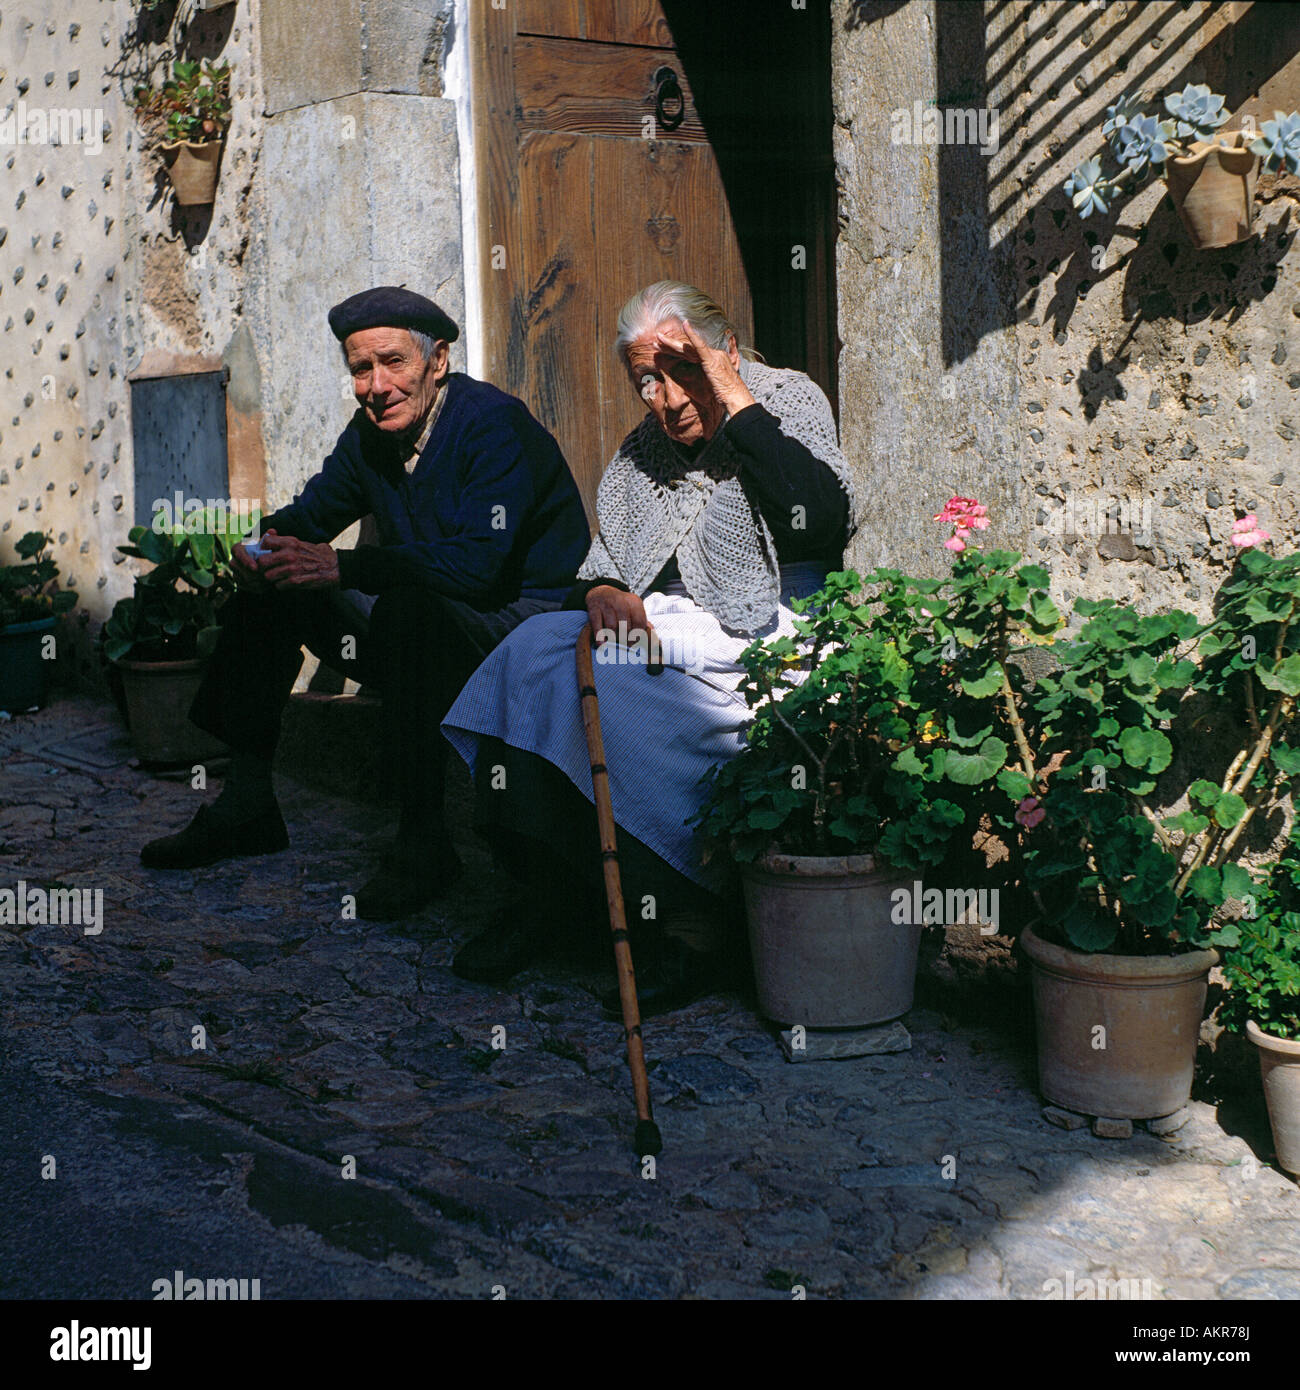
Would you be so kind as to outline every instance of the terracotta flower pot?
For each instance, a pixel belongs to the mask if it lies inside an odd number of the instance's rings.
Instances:
[[[138,662],[124,659],[116,663],[121,674],[132,739],[141,763],[161,765],[179,765],[190,764],[225,755],[228,751],[220,741],[191,723],[187,714],[203,677],[206,664],[203,660],[160,662]]]
[[[215,198],[223,140],[202,143],[182,142],[164,143],[161,148],[177,204],[185,206],[211,204]]]
[[[771,855],[741,870],[760,1010],[780,1024],[822,1028],[863,1027],[899,1017],[911,1007],[922,925],[896,925],[891,919],[893,890],[902,886],[894,874],[879,871],[871,856],[835,857]]]
[[[1190,156],[1170,158],[1165,169],[1170,194],[1193,243],[1200,250],[1232,245],[1252,236],[1254,211],[1253,201],[1260,158],[1247,148],[1244,133],[1240,131],[1219,135],[1214,142],[1193,142]]]
[[[1250,1019],[1247,1023],[1247,1036],[1258,1048],[1263,1086],[1279,1166],[1292,1174],[1300,1174],[1300,1040],[1280,1038],[1264,1032]]]
[[[1032,964],[1040,1088],[1046,1100],[1080,1114],[1120,1119],[1149,1119],[1171,1114],[1187,1103],[1190,1094],[1209,971],[1219,958],[1212,949],[1174,955],[1141,957],[1082,953],[1044,941],[1028,927],[1019,938]]]

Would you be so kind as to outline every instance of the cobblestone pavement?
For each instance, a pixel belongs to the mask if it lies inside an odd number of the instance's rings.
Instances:
[[[287,853],[184,875],[143,871],[136,858],[142,841],[183,824],[203,794],[135,769],[111,708],[78,696],[0,727],[0,888],[19,880],[104,890],[103,932],[89,937],[73,926],[0,927],[0,984],[7,1063],[100,1108],[105,1153],[146,1133],[192,1149],[195,1209],[211,1194],[280,1242],[275,1265],[250,1246],[248,1269],[185,1270],[201,1276],[265,1275],[261,1297],[303,1293],[303,1278],[276,1280],[296,1249],[333,1261],[339,1275],[318,1285],[321,1296],[416,1291],[438,1297],[521,1297],[786,1298],[801,1284],[809,1297],[1043,1298],[1051,1280],[1134,1279],[1152,1298],[1300,1298],[1300,1203],[1294,1183],[1265,1164],[1271,1150],[1258,1087],[1243,1086],[1237,1113],[1199,1101],[1178,1133],[1113,1141],[1047,1124],[1034,1089],[1033,1059],[1018,1021],[1003,1016],[966,1023],[922,1007],[910,1014],[911,1052],[791,1066],[746,998],[722,994],[646,1027],[652,1091],[666,1146],[650,1179],[630,1149],[631,1104],[618,1027],[603,1020],[595,997],[610,978],[594,961],[551,960],[502,990],[459,982],[448,969],[455,948],[486,921],[501,890],[467,829],[458,840],[469,871],[447,904],[392,927],[340,920],[340,898],[365,879],[390,814],[281,780],[281,800],[294,844]],[[113,1297],[151,1297],[138,1261],[126,1260]],[[17,1159],[20,1166],[61,1150],[56,1107],[48,1133]],[[151,1198],[140,1192],[116,1200],[147,1224]],[[206,1051],[190,1046],[196,1024],[206,1029]]]

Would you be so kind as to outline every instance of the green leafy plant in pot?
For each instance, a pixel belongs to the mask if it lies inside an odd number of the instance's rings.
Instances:
[[[153,567],[136,577],[133,595],[118,600],[101,634],[102,651],[120,682],[128,721],[140,760],[153,764],[178,764],[220,754],[222,746],[189,722],[187,713],[219,633],[218,610],[235,588],[230,556],[245,527],[233,517],[210,510],[167,528],[161,513],[152,527],[134,526],[120,552],[148,562]]]
[[[144,127],[157,139],[178,205],[205,205],[214,202],[224,138],[231,121],[230,64],[226,62],[176,60],[171,75],[160,89],[140,85],[135,91],[135,110]]]
[[[1209,969],[1216,963],[1217,913],[1228,899],[1250,892],[1251,877],[1237,861],[1243,834],[1257,810],[1278,798],[1292,753],[1282,737],[1292,721],[1300,671],[1289,623],[1300,595],[1296,563],[1246,549],[1268,539],[1251,516],[1236,523],[1233,539],[1242,552],[1209,624],[1180,611],[1142,617],[1115,600],[1078,601],[1075,612],[1086,619],[1075,640],[1058,645],[1061,671],[1040,681],[1030,700],[1044,758],[1057,754],[1058,768],[1022,807],[1028,879],[1042,911],[1041,924],[1021,938],[1034,970],[1041,1089],[1049,1100],[1081,1113],[1144,1120],[1172,1113],[1189,1099]],[[1179,757],[1174,737],[1205,708],[1237,746],[1220,778],[1184,776],[1179,770],[1206,741],[1201,732]],[[1186,797],[1187,809],[1161,816],[1153,799],[1158,787],[1165,805]]]
[[[1219,933],[1219,943],[1224,951],[1223,976],[1229,990],[1219,1017],[1226,1026],[1247,1036],[1258,1050],[1265,1097],[1280,1167],[1300,1175],[1300,821],[1295,821],[1280,857],[1270,866],[1257,892],[1243,895],[1243,914]]]
[[[994,825],[1011,827],[1021,785],[1004,788],[998,780],[1014,771],[1002,682],[1021,676],[995,660],[1024,629],[1038,636],[1054,630],[1060,620],[1043,591],[1007,569],[1020,557],[999,551],[980,578],[969,561],[954,593],[944,592],[948,581],[911,578],[895,570],[879,569],[864,582],[852,571],[831,575],[821,593],[797,605],[796,636],[756,642],[741,656],[747,675],[740,688],[754,715],[743,751],[714,771],[699,822],[709,853],[727,852],[740,864],[762,1010],[777,1021],[814,1027],[862,1026],[898,1016],[911,1006],[921,929],[946,923],[952,906],[966,918],[979,899],[971,887],[984,865],[975,840]],[[979,610],[978,628],[962,627]]]
[[[41,531],[25,533],[14,545],[19,563],[0,567],[0,709],[16,714],[44,704],[55,650],[57,618],[71,609],[78,599],[75,590],[57,590],[58,563],[46,552],[53,539]]]

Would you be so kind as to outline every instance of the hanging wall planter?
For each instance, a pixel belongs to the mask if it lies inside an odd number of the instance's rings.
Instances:
[[[230,85],[230,65],[180,61],[175,62],[171,79],[159,90],[141,86],[136,92],[136,114],[159,141],[159,146],[178,206],[208,205],[215,201],[221,155],[231,116]]]
[[[1240,131],[1218,137],[1214,142],[1193,142],[1188,155],[1169,159],[1166,174],[1170,196],[1196,249],[1218,248],[1242,242],[1253,234],[1254,192],[1261,158],[1248,147],[1246,134]]]
[[[1138,96],[1123,96],[1109,108],[1101,129],[1117,172],[1103,173],[1104,155],[1079,163],[1066,181],[1063,189],[1081,218],[1110,211],[1115,199],[1141,187],[1153,172],[1164,173],[1171,197],[1193,243],[1199,250],[1228,246],[1252,236],[1255,181],[1261,168],[1300,174],[1300,114],[1276,112],[1273,119],[1262,122],[1258,133],[1252,128],[1223,133],[1220,128],[1228,119],[1223,97],[1210,92],[1206,85],[1190,85],[1164,99],[1165,120],[1142,111]]]
[[[177,205],[188,206],[210,204],[214,202],[218,179],[220,160],[224,142],[217,141],[208,143],[170,142],[162,145],[161,149]]]

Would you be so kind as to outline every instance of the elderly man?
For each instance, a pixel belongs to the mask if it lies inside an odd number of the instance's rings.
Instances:
[[[449,368],[448,351],[459,329],[435,303],[403,288],[381,287],[353,296],[329,311],[329,325],[342,346],[359,407],[331,453],[294,502],[264,520],[261,546],[239,545],[233,559],[240,592],[222,609],[222,634],[189,717],[228,744],[234,757],[221,795],[178,834],[146,844],[140,858],[150,868],[183,869],[284,849],[289,838],[273,792],[271,770],[282,715],[307,645],[328,664],[380,689],[401,804],[398,834],[375,876],[357,893],[357,916],[386,921],[417,910],[461,871],[443,822],[445,743],[438,728],[461,686],[486,655],[525,617],[559,608],[590,541],[579,493],[556,442],[517,398]],[[366,513],[375,517],[380,544],[338,551],[329,542]],[[374,596],[367,623],[363,605],[344,590]]]

